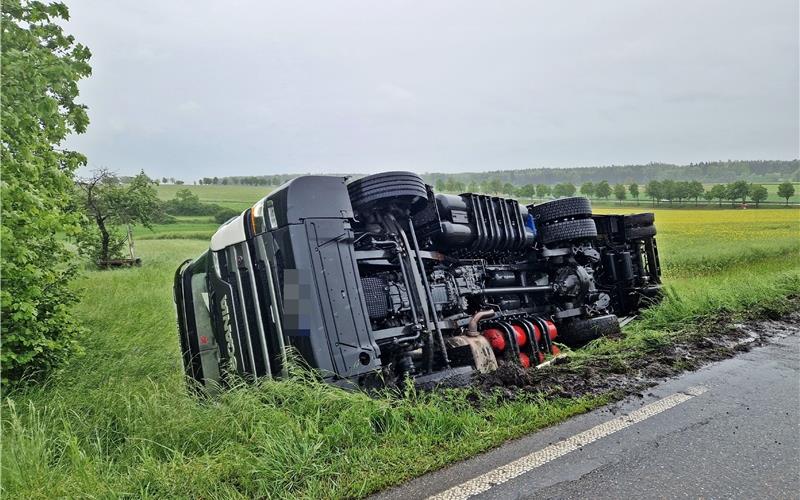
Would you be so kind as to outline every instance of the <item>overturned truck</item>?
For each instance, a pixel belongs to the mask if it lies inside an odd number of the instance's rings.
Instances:
[[[472,373],[493,371],[503,361],[534,367],[558,352],[557,343],[576,347],[619,330],[619,323],[660,297],[660,270],[653,214],[594,215],[586,197],[563,198],[525,207],[515,200],[479,194],[436,194],[416,173],[388,172],[352,180],[330,176],[301,176],[288,182],[221,227],[212,237],[209,251],[179,266],[173,283],[185,372],[194,386],[223,387],[232,374],[245,378],[280,377],[286,373],[288,349],[332,384],[361,387],[398,384],[408,379],[423,387],[468,381]]]

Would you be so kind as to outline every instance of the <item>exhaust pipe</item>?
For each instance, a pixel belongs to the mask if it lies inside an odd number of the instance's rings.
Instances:
[[[492,310],[484,310],[476,313],[469,321],[467,330],[466,335],[468,336],[475,337],[480,335],[480,332],[478,330],[478,323],[483,319],[489,318],[494,316],[495,312]]]

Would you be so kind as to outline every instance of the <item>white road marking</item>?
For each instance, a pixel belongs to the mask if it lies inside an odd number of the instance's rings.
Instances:
[[[431,497],[428,500],[462,500],[487,491],[494,486],[504,483],[571,452],[598,440],[665,411],[706,392],[708,388],[701,386],[687,388],[684,392],[676,393],[644,406],[630,413],[601,424],[502,466]]]

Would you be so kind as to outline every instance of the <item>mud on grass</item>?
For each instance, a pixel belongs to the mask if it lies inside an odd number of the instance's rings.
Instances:
[[[699,323],[686,330],[651,338],[645,337],[639,348],[631,352],[622,351],[614,354],[586,354],[576,351],[555,359],[550,366],[540,369],[524,369],[515,364],[503,363],[495,372],[477,376],[476,389],[485,393],[498,393],[510,400],[518,398],[520,394],[537,393],[545,397],[573,398],[611,394],[618,398],[638,394],[666,378],[675,376],[683,372],[696,370],[706,364],[726,359],[766,343],[773,337],[800,333],[800,299],[794,297],[791,301],[793,311],[778,318],[772,313],[763,313],[762,317],[742,321],[728,312]]]

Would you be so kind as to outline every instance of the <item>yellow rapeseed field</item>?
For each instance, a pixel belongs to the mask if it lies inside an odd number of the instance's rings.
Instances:
[[[773,257],[784,257],[787,268],[800,267],[800,209],[730,209],[720,210],[712,209],[686,210],[654,209],[644,204],[640,207],[610,208],[595,209],[595,213],[625,213],[651,211],[656,213],[657,239],[661,255],[661,261],[666,277],[702,274],[732,266]]]

